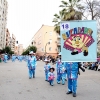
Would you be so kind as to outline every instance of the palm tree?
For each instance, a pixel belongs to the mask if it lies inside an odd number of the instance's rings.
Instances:
[[[55,17],[52,22],[53,22],[55,23],[54,27],[55,25],[54,31],[57,31],[55,32],[60,33],[60,21],[64,21],[64,14],[66,10],[66,9],[61,10],[63,11],[59,11],[59,16],[58,14],[54,14],[54,18]]]
[[[79,0],[69,0],[69,2],[65,1],[61,1],[62,5],[58,6],[63,8],[60,12],[59,10],[59,15],[57,14],[54,15],[55,19],[54,17],[53,22],[55,23],[54,27],[55,26],[54,30],[58,33],[60,34],[60,22],[63,21],[76,20],[81,20],[82,18],[82,12],[80,12],[80,8],[81,9],[85,8],[83,7],[79,4],[77,4],[81,1]]]
[[[66,9],[66,11],[64,15],[64,19],[67,20],[81,20],[82,18],[82,12],[78,11],[84,8],[83,5],[82,7],[80,3],[79,5],[80,0],[69,0],[69,2],[63,1],[61,1],[62,3],[63,4],[58,7],[63,7],[61,8]]]

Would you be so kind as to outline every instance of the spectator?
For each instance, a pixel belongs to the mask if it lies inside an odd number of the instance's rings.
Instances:
[[[98,67],[98,62],[95,62],[94,70],[97,71]]]
[[[98,64],[98,71],[100,71],[100,61]]]
[[[95,62],[93,62],[91,68],[91,70],[94,70],[95,64]]]
[[[54,66],[55,60],[54,55],[52,59],[52,63]]]

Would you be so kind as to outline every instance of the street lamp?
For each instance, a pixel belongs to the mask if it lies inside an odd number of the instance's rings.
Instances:
[[[50,45],[50,42],[47,42],[45,46],[45,57],[46,55],[46,48],[49,43]]]

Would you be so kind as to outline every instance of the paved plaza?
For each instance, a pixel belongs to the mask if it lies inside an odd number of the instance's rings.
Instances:
[[[42,61],[38,61],[37,65],[36,74],[36,78],[34,79],[29,79],[28,74],[28,70],[26,62],[21,62],[17,61],[12,63],[11,61],[8,61],[8,63],[0,63],[0,100],[100,100],[100,72],[88,70],[87,69],[85,73],[81,72],[81,75],[79,76],[78,83],[77,97],[74,98],[71,94],[69,95],[66,94],[67,90],[67,81],[65,85],[57,84],[55,78],[54,86],[50,86],[48,82],[45,82],[44,73],[44,67],[43,69],[44,64]]]

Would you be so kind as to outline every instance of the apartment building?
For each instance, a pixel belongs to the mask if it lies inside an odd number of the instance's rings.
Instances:
[[[28,43],[26,46],[27,47],[26,50],[29,46],[33,46],[34,44],[34,37],[32,37],[32,38]]]
[[[15,50],[16,38],[14,35],[15,34],[12,34],[11,43],[11,50],[15,52]]]
[[[23,48],[23,44],[18,44],[18,46],[15,46],[15,54],[17,55],[21,55],[23,53],[24,49]]]
[[[15,50],[14,54],[18,55],[18,46],[15,46]]]
[[[0,49],[4,48],[6,44],[6,30],[7,20],[7,16],[8,2],[5,0],[0,0]]]
[[[23,44],[19,44],[18,47],[18,55],[21,55],[23,52]]]
[[[33,37],[34,38],[32,38],[30,43],[32,44],[30,45],[33,45],[37,47],[37,55],[42,56],[46,54],[47,55],[55,56],[56,57],[57,56],[59,52],[58,53],[58,48],[60,41],[61,40],[57,39],[61,37],[54,31],[54,26],[42,25],[41,27]]]
[[[6,46],[12,47],[11,46],[11,40],[10,33],[8,29],[6,29]]]

